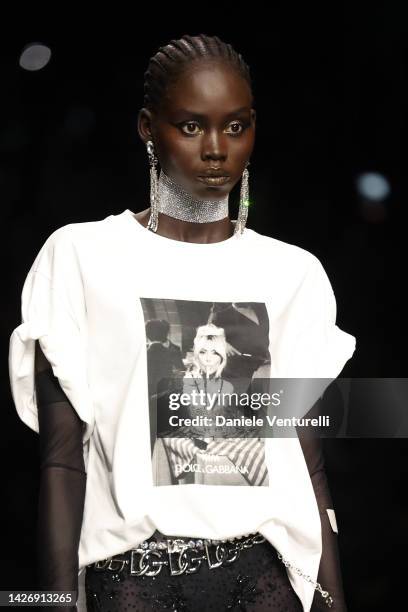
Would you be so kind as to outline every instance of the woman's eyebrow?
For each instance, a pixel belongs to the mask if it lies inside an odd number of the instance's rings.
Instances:
[[[206,114],[202,114],[182,108],[183,109],[178,109],[173,113],[178,114],[186,114],[198,119],[205,119],[208,117]],[[249,111],[251,109],[248,107],[241,107],[239,108],[234,110],[230,112],[225,115],[226,118],[230,117],[245,111]]]

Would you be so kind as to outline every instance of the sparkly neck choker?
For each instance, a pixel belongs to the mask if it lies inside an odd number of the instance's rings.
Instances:
[[[228,217],[228,194],[225,199],[211,200],[204,200],[196,199],[187,192],[178,184],[171,180],[161,169],[158,184],[158,211],[164,214],[177,219],[194,223],[205,223],[217,221]]]

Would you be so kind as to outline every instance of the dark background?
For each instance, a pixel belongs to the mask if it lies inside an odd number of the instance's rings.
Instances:
[[[174,38],[202,33],[219,36],[241,53],[251,68],[257,114],[257,141],[250,168],[250,193],[252,201],[247,227],[312,251],[323,262],[337,298],[339,327],[357,337],[357,349],[341,376],[366,377],[406,377],[405,352],[406,306],[402,291],[407,240],[405,220],[406,189],[405,154],[406,129],[408,12],[403,3],[343,4],[329,12],[313,6],[274,8],[267,14],[262,3],[219,3],[134,6],[134,14],[121,15],[119,5],[102,15],[99,7],[90,18],[71,5],[62,6],[47,24],[45,15],[22,15],[4,19],[0,41],[1,106],[0,125],[0,185],[4,287],[2,395],[3,419],[2,453],[3,493],[2,516],[1,589],[35,589],[35,525],[39,472],[37,435],[19,421],[10,395],[7,364],[8,342],[12,330],[20,323],[21,287],[35,256],[50,233],[66,223],[99,220],[128,208],[136,212],[149,206],[149,179],[147,155],[137,132],[137,113],[143,102],[143,75],[151,55]],[[407,441],[403,439],[325,440],[327,466],[339,527],[339,543],[349,611],[397,610],[405,608],[405,553],[407,546]],[[382,203],[367,207],[358,194],[355,181],[360,172],[381,172],[391,184],[391,195]],[[52,57],[45,69],[30,73],[17,65],[24,46],[37,41],[51,47]],[[232,218],[236,218],[237,189],[230,196]]]

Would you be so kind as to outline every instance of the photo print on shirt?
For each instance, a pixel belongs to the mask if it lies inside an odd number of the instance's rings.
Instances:
[[[269,486],[269,480],[265,457],[265,441],[253,431],[231,426],[231,419],[238,417],[251,417],[255,410],[235,399],[257,390],[270,377],[269,320],[265,302],[211,302],[154,298],[140,298],[145,322],[152,472],[154,486],[198,484],[248,486]]]

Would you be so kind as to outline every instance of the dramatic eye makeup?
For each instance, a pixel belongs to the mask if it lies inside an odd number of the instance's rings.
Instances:
[[[196,136],[201,132],[199,123],[195,121],[186,121],[177,124],[177,127],[185,134],[192,136]],[[230,130],[227,132],[233,136],[237,136],[241,135],[250,124],[250,123],[236,120],[231,122],[230,122],[228,126]],[[230,126],[240,126],[238,127],[234,127],[231,131]],[[184,130],[185,126],[191,126],[185,129]]]
[[[188,136],[195,136],[201,134],[202,128],[206,126],[208,119],[205,114],[196,113],[185,109],[179,109],[173,113],[173,125],[179,129],[184,134]],[[231,112],[225,115],[225,124],[229,134],[233,136],[239,136],[251,125],[249,113],[249,109],[246,107],[242,107]],[[240,126],[238,129],[236,126]]]

